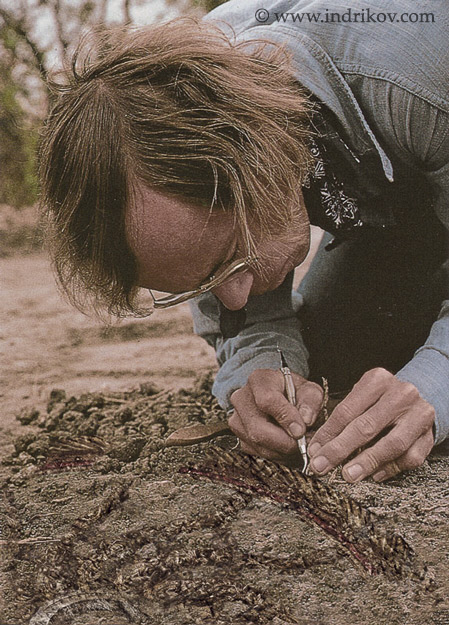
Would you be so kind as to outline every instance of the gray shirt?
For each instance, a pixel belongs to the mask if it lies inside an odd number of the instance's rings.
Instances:
[[[396,172],[418,172],[430,185],[433,209],[449,231],[449,21],[449,5],[446,0],[378,0],[371,2],[352,0],[349,14],[347,3],[333,0],[331,9],[324,0],[232,0],[207,15],[205,19],[214,21],[230,36],[233,32],[239,41],[266,40],[285,45],[291,53],[294,71],[299,81],[335,114],[344,130],[351,152],[361,167],[366,163],[383,178],[382,183],[394,183]],[[215,347],[220,367],[213,390],[223,408],[230,409],[230,394],[245,385],[250,372],[260,368],[279,369],[278,346],[283,350],[292,370],[308,377],[307,353],[300,334],[296,312],[302,302],[286,283],[285,288],[252,298],[248,302],[247,327],[237,336],[224,342],[219,331],[216,299],[209,293],[192,302],[195,331]],[[396,376],[413,384],[436,411],[436,445],[449,436],[449,301],[445,301],[425,343]],[[345,20],[329,17],[330,12],[346,16]]]

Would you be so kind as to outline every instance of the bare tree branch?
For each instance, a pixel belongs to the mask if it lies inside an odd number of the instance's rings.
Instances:
[[[61,4],[60,0],[55,0],[52,4],[52,11],[56,26],[58,41],[60,45],[62,59],[65,65],[67,61],[67,52],[69,44],[65,37],[63,28],[62,19],[62,13]]]
[[[123,9],[126,24],[130,24],[132,20],[131,18],[130,9],[131,0],[124,0]]]
[[[45,54],[33,40],[29,37],[29,30],[27,26],[25,17],[16,18],[11,13],[0,7],[0,15],[5,25],[18,35],[21,40],[27,45],[31,52],[35,61],[35,64],[40,74],[41,78],[45,81],[47,74],[44,63],[45,59]]]
[[[106,16],[107,12],[108,0],[101,0],[99,15],[99,22],[103,25],[106,21]]]

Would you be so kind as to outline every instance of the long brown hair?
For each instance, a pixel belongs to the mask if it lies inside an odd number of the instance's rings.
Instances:
[[[310,134],[310,103],[291,73],[286,52],[274,46],[261,43],[249,51],[210,25],[190,19],[179,19],[163,25],[130,30],[111,30],[81,43],[63,80],[49,84],[56,100],[43,130],[40,150],[42,203],[47,219],[48,238],[59,282],[72,302],[83,310],[90,305],[117,315],[136,313],[137,266],[126,237],[125,214],[132,201],[136,182],[205,206],[205,210],[229,210],[234,214],[236,226],[246,239],[250,250],[253,243],[247,220],[255,221],[263,233],[272,234],[285,231],[300,200],[301,186],[312,164],[307,142]]]

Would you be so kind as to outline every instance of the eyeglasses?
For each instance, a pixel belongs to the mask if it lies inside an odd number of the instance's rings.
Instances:
[[[224,269],[217,275],[213,275],[204,283],[197,288],[193,290],[177,294],[172,294],[156,299],[150,289],[150,293],[153,299],[155,309],[159,309],[168,308],[196,297],[213,289],[222,285],[230,277],[246,269],[257,262],[257,257],[253,256],[248,256],[244,259],[236,260]]]

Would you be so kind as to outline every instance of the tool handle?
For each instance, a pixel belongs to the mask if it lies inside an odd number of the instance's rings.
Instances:
[[[296,405],[296,392],[292,376],[291,370],[287,367],[281,367],[281,371],[284,377],[285,389],[286,395],[288,400],[290,404]]]
[[[287,366],[281,366],[281,371],[284,377],[284,381],[285,391],[288,401],[292,404],[296,406],[296,392],[294,384],[291,369]],[[303,436],[297,440],[297,444],[303,459],[304,464],[302,469],[302,473],[308,475],[308,467],[309,461],[307,451],[307,444],[305,436]]]

